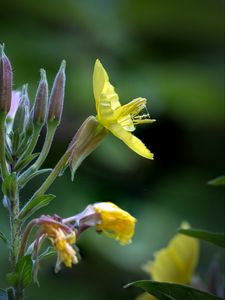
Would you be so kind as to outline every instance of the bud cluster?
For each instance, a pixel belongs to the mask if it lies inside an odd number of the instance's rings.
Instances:
[[[63,108],[65,81],[65,61],[63,61],[57,74],[51,92],[50,98],[48,98],[48,83],[45,70],[43,69],[40,70],[40,79],[33,105],[31,107],[28,92],[28,84],[23,85],[21,91],[12,91],[12,77],[13,77],[11,64],[4,52],[4,46],[0,44],[0,113],[5,117],[5,130],[7,133],[3,146],[6,150],[6,167],[11,171],[20,171],[18,166],[23,168],[31,162],[29,158],[25,164],[20,162],[31,156],[39,137],[42,127],[46,125],[48,127],[50,125],[54,127],[58,126],[60,122]]]

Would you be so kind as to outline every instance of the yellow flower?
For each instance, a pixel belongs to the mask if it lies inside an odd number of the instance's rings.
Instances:
[[[155,253],[153,262],[149,262],[144,266],[144,270],[150,275],[152,280],[166,282],[181,284],[190,284],[198,261],[199,253],[199,243],[197,239],[185,236],[181,234],[176,234],[169,243],[167,247],[162,249]],[[152,300],[157,299],[152,296],[146,293],[144,293],[137,298],[137,300]],[[186,223],[183,223],[181,227],[183,228],[187,228],[191,227]]]
[[[143,293],[137,297],[136,300],[157,300],[155,297],[147,293]]]
[[[130,243],[133,235],[134,235],[136,219],[127,212],[123,210],[114,204],[110,202],[104,202],[100,203],[93,204],[94,210],[98,213],[100,217],[100,222],[96,225],[98,230],[103,232],[106,236],[111,237],[119,241],[123,245]]]
[[[93,77],[93,87],[97,113],[96,117],[100,124],[113,133],[116,137],[120,139],[129,147],[138,154],[144,157],[149,159],[153,159],[153,154],[147,148],[139,138],[135,137],[132,133],[135,129],[135,125],[146,123],[151,123],[156,120],[151,119],[148,113],[141,115],[138,114],[144,109],[146,109],[146,104],[147,100],[143,98],[138,98],[133,100],[127,104],[122,106],[119,101],[119,98],[113,87],[109,81],[109,78],[106,71],[102,65],[99,60],[96,60]]]
[[[44,233],[48,237],[52,244],[58,255],[57,262],[55,268],[57,272],[60,268],[60,264],[63,262],[67,267],[72,267],[72,263],[73,264],[79,263],[75,251],[71,245],[75,243],[76,241],[76,236],[74,231],[73,231],[68,234],[64,232],[62,228],[55,224],[45,224],[43,225],[42,226],[42,233]]]

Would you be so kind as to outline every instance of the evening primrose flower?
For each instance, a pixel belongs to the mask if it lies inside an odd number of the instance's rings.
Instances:
[[[78,259],[76,253],[76,252],[72,246],[76,241],[76,235],[74,230],[49,216],[43,216],[36,220],[35,219],[35,224],[40,226],[38,234],[36,240],[35,247],[38,252],[38,246],[40,241],[44,238],[48,238],[51,242],[54,248],[57,253],[57,260],[55,268],[56,272],[60,270],[61,263],[64,263],[66,267],[72,267],[72,264],[78,263]]]
[[[108,237],[113,238],[119,241],[121,245],[129,244],[133,235],[134,235],[136,219],[127,212],[123,210],[114,204],[110,202],[100,202],[102,203],[97,203],[92,206],[99,215],[99,220],[97,225],[97,230],[104,233]]]
[[[178,234],[172,238],[167,247],[162,249],[155,253],[154,257],[154,261],[147,263],[143,268],[150,276],[152,280],[164,282],[174,283],[181,284],[190,284],[192,280],[196,266],[198,261],[199,253],[199,243],[197,239],[185,236],[186,235]],[[152,300],[156,298],[146,293],[139,295],[138,300]],[[191,227],[186,223],[183,223],[181,227],[183,228],[187,228]]]
[[[75,243],[76,241],[76,237],[75,232],[72,232],[68,235],[66,235],[64,231],[60,228],[54,228],[54,226],[45,225],[44,229],[55,250],[56,250],[58,256],[55,269],[57,273],[60,268],[60,266],[62,262],[64,263],[66,267],[72,267],[72,263],[73,264],[79,263],[75,251],[71,245]]]
[[[133,100],[127,104],[122,106],[119,101],[119,98],[113,87],[109,81],[108,75],[106,71],[99,60],[96,60],[93,76],[93,88],[96,105],[97,114],[96,118],[101,125],[111,132],[118,138],[122,140],[125,144],[138,154],[144,157],[149,159],[153,159],[153,155],[143,142],[131,133],[135,130],[135,126],[139,124],[147,123],[151,123],[156,120],[151,119],[148,113],[140,115],[139,113],[144,109],[146,109],[146,104],[147,100],[144,98],[137,98]]]

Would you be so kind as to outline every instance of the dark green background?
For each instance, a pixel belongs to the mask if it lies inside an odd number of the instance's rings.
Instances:
[[[92,75],[95,59],[100,58],[110,75],[111,81],[116,87],[123,104],[138,96],[149,98],[148,108],[151,115],[158,122],[137,128],[136,133],[155,154],[154,162],[139,157],[113,136],[108,136],[101,145],[80,167],[72,184],[68,170],[49,190],[58,196],[53,204],[39,213],[59,214],[64,217],[77,213],[90,203],[102,201],[112,201],[132,213],[138,220],[136,234],[131,245],[122,247],[114,241],[98,235],[92,230],[84,234],[78,242],[82,258],[81,262],[70,270],[64,268],[57,276],[53,271],[55,258],[42,264],[39,276],[41,287],[32,286],[27,293],[27,299],[75,299],[79,300],[132,299],[140,292],[134,289],[124,290],[123,285],[132,280],[148,278],[141,270],[141,265],[151,258],[154,251],[165,245],[184,219],[196,227],[219,231],[224,230],[224,190],[206,185],[208,180],[224,173],[224,65],[224,14],[224,1],[216,0],[183,1],[149,0],[114,0],[106,1],[42,0],[38,1],[18,0],[0,0],[0,42],[6,43],[6,53],[10,57],[14,71],[14,89],[20,88],[22,84],[28,82],[31,102],[33,101],[41,67],[46,69],[50,86],[61,60],[67,59],[67,81],[63,119],[45,166],[54,166],[84,119],[96,112],[92,89]],[[197,271],[205,279],[209,263],[217,249],[202,242],[200,262]],[[0,281],[2,286],[6,285],[4,274],[9,271],[5,245],[0,240]],[[44,177],[32,182],[22,195],[24,202],[42,181]],[[0,211],[0,230],[7,233],[7,211],[1,206]],[[38,147],[40,149],[44,136],[44,130]]]

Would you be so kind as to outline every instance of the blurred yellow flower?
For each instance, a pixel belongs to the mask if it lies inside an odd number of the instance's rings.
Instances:
[[[194,273],[195,268],[197,264],[199,255],[199,243],[197,239],[185,236],[181,234],[176,234],[169,243],[167,247],[162,249],[155,253],[154,257],[154,261],[147,263],[143,268],[150,276],[152,280],[166,282],[181,284],[190,284]],[[138,300],[150,300],[157,299],[152,296],[146,293],[139,295]],[[181,227],[183,228],[187,228],[191,227],[186,223],[183,223]]]
[[[148,113],[141,115],[138,114],[144,109],[146,109],[146,104],[147,100],[143,98],[138,98],[133,100],[127,104],[122,106],[119,101],[119,98],[113,87],[109,81],[108,75],[106,71],[99,60],[96,60],[93,77],[93,87],[97,113],[96,117],[100,124],[113,133],[116,137],[120,139],[129,147],[135,152],[140,155],[144,157],[149,159],[153,159],[153,155],[147,147],[143,143],[141,140],[134,136],[131,132],[135,130],[135,125],[146,123],[151,123],[156,120],[151,119]]]
[[[93,204],[94,210],[98,213],[100,217],[100,221],[97,225],[97,229],[102,232],[107,236],[115,239],[119,241],[123,245],[130,243],[133,235],[134,235],[136,219],[127,212],[123,210],[114,204],[110,202],[104,202],[100,203]]]
[[[71,245],[75,243],[76,241],[76,236],[74,231],[69,233],[69,234],[65,233],[61,228],[54,224],[45,224],[43,225],[42,226],[42,233],[46,235],[47,235],[58,255],[58,256],[55,268],[57,272],[60,268],[60,264],[63,262],[67,267],[72,267],[72,263],[73,264],[79,263],[75,251]]]

